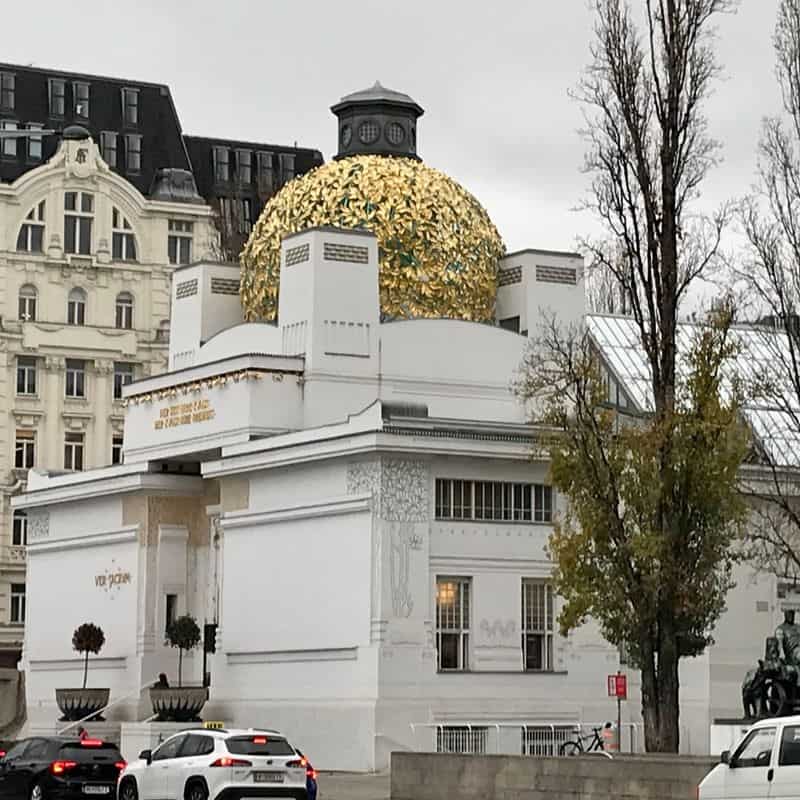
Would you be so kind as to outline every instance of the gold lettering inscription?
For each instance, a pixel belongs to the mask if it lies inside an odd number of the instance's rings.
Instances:
[[[154,423],[154,429],[157,430],[194,424],[211,420],[215,418],[215,411],[211,406],[209,400],[197,400],[191,402],[168,406],[160,409],[158,418]]]

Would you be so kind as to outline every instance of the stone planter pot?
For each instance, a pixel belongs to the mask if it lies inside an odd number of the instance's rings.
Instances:
[[[88,718],[92,721],[104,721],[100,713],[109,704],[110,689],[56,689],[56,702],[62,714],[60,721],[77,721]]]
[[[158,688],[154,687],[149,689],[153,711],[161,722],[195,722],[200,721],[199,715],[209,696],[209,691],[207,687]]]

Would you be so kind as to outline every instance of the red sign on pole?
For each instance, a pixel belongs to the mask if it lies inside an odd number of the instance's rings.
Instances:
[[[608,696],[620,700],[627,700],[627,676],[623,674],[608,675]]]

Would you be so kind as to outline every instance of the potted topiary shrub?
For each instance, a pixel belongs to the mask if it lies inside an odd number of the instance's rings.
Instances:
[[[110,689],[87,689],[89,654],[99,654],[105,643],[105,635],[101,628],[89,622],[80,625],[73,633],[72,642],[73,650],[83,655],[83,680],[81,689],[56,689],[56,700],[62,715],[61,721],[76,721],[90,718],[94,721],[102,721],[100,713],[109,703]]]
[[[154,713],[158,716],[159,721],[191,722],[199,720],[199,714],[208,698],[208,689],[203,686],[184,687],[182,681],[182,672],[184,653],[192,651],[200,644],[202,637],[201,631],[195,619],[190,615],[183,615],[170,623],[166,631],[166,644],[179,650],[178,671],[178,687],[169,687],[163,677],[157,684],[150,688],[150,695]]]

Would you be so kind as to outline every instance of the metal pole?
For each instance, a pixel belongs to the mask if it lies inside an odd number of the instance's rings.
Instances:
[[[617,750],[620,754],[622,752],[622,748],[621,721],[621,699],[617,690],[617,735],[618,745]],[[620,676],[621,672],[619,669],[617,675]]]

